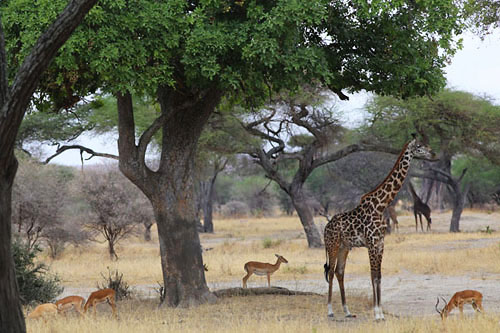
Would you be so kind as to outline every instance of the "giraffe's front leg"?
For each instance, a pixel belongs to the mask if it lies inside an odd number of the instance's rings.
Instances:
[[[381,267],[383,251],[383,245],[381,246],[376,246],[369,250],[370,263],[371,269],[371,276],[373,292],[373,300],[375,320],[385,320],[381,305]]]

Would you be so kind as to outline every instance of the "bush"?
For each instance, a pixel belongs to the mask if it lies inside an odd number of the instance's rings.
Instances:
[[[26,244],[16,239],[12,245],[12,249],[15,266],[16,276],[17,282],[19,289],[21,301],[23,305],[27,305],[35,303],[45,303],[53,301],[63,290],[64,288],[60,286],[60,280],[58,276],[50,274],[46,265],[42,263],[35,263],[34,260],[41,249],[36,245],[30,249]]]
[[[111,289],[115,290],[116,294],[116,300],[126,299],[130,298],[131,292],[128,284],[123,279],[123,273],[119,273],[116,269],[114,273],[107,266],[108,274],[107,278],[102,272],[101,275],[104,280],[101,286],[98,282],[97,287],[99,289],[111,288]]]
[[[249,215],[250,210],[247,204],[243,202],[239,201],[229,201],[229,202],[222,206],[221,209],[221,213],[223,217],[245,217]]]

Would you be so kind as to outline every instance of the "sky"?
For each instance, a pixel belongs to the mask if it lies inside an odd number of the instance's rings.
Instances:
[[[500,31],[495,31],[492,35],[486,36],[483,40],[471,34],[463,34],[463,48],[457,52],[445,70],[449,88],[470,92],[481,96],[486,95],[493,99],[494,103],[500,105]],[[363,107],[371,95],[363,92],[349,96],[351,100],[337,103],[338,107],[343,112],[346,124],[355,124],[361,121],[363,116]],[[113,135],[104,135],[95,137],[85,136],[71,144],[80,144],[90,148],[97,152],[117,154],[117,137]],[[80,155],[78,150],[69,150],[53,159],[51,163],[75,166],[81,165]],[[109,163],[109,159],[95,157],[90,160],[83,162],[86,164]],[[47,157],[56,151],[54,147],[43,148],[43,157]],[[89,156],[84,154],[84,158]]]

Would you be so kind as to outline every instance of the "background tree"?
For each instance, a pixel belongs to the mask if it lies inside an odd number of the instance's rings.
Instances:
[[[452,170],[452,164],[455,158],[464,154],[468,156],[485,157],[497,166],[500,161],[498,153],[500,149],[498,138],[500,134],[500,108],[492,104],[488,99],[475,96],[464,92],[445,90],[431,99],[425,97],[400,100],[389,97],[376,97],[369,104],[367,109],[370,115],[366,128],[365,135],[371,135],[381,142],[402,142],[404,136],[413,131],[417,132],[433,146],[438,154],[439,161],[433,164],[425,166],[428,171],[421,176],[429,180],[423,184],[423,200],[432,202],[432,193],[435,199],[434,206],[442,207],[441,201],[444,197],[444,183],[453,198],[453,213],[450,225],[450,231],[459,231],[459,221],[467,191],[468,185],[460,183],[464,178],[465,170]]]
[[[141,192],[122,176],[118,171],[110,168],[106,170],[87,170],[81,180],[80,186],[83,197],[89,207],[89,214],[84,214],[85,226],[89,229],[99,233],[105,240],[108,244],[108,250],[111,260],[118,259],[115,248],[119,241],[133,233],[138,225],[144,224],[144,221],[149,221],[153,219],[151,205]]]
[[[6,10],[5,6],[13,3],[18,6],[20,1],[3,1],[0,5],[0,138],[0,245],[0,299],[0,332],[25,332],[24,320],[20,306],[11,249],[11,195],[12,187],[17,168],[17,161],[14,155],[14,150],[17,134],[26,110],[42,74],[56,55],[57,51],[66,41],[97,0],[74,0],[69,2],[65,8],[54,12],[61,14],[46,21],[46,26],[40,30],[46,32],[34,31],[30,32],[32,43],[24,46],[24,55],[15,63],[8,61],[7,56],[15,53],[11,47],[7,53],[6,44],[13,42],[9,33],[5,39],[3,23],[6,19],[9,23],[11,17],[22,11],[16,10]],[[26,10],[26,4],[22,3],[22,10]]]
[[[143,191],[153,204],[158,230],[167,304],[172,306],[196,304],[214,299],[206,286],[198,234],[193,187],[194,158],[200,133],[222,98],[243,102],[248,105],[259,105],[272,93],[286,88],[292,91],[304,82],[318,81],[345,99],[344,88],[353,91],[364,90],[406,96],[433,93],[444,85],[442,69],[457,47],[453,37],[461,30],[457,8],[451,0],[408,2],[384,2],[376,3],[364,1],[332,2],[321,0],[302,2],[284,0],[261,3],[253,1],[230,1],[188,2],[177,0],[161,2],[149,0],[133,1],[107,1],[103,0],[58,59],[44,82],[63,82],[71,77],[71,89],[46,85],[40,91],[54,106],[67,105],[99,88],[116,96],[119,122],[119,148],[120,170]],[[133,94],[151,96],[158,100],[161,109],[158,117],[136,141]],[[31,29],[47,15],[42,9],[34,15],[30,10],[16,20],[20,26],[8,31],[14,36],[11,50],[12,60],[19,56],[16,47],[24,41],[14,38],[27,27]],[[159,169],[153,170],[145,164],[145,152],[154,134],[162,130]]]
[[[44,166],[32,160],[24,160],[21,165],[13,187],[12,210],[12,222],[16,231],[25,241],[30,250],[44,238],[49,238],[56,229],[61,229],[64,223],[64,208],[68,201],[68,190],[66,184],[70,181],[73,176],[68,168],[52,166]]]

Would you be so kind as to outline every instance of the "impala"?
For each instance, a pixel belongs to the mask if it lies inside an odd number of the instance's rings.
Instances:
[[[89,307],[94,307],[94,317],[96,314],[96,305],[102,303],[107,302],[111,306],[113,314],[115,318],[117,317],[115,299],[116,291],[110,288],[105,289],[99,290],[91,293],[84,306],[84,313],[86,313]]]
[[[83,316],[82,309],[83,304],[85,303],[85,299],[83,297],[77,296],[68,296],[66,297],[61,299],[55,302],[56,307],[57,305],[58,312],[64,314],[68,311],[73,308],[75,310],[81,315],[79,316]]]
[[[276,264],[265,263],[253,261],[248,262],[243,266],[247,274],[243,279],[243,288],[247,287],[246,283],[248,279],[252,274],[261,275],[267,275],[268,287],[270,287],[270,277],[273,273],[279,269],[281,263],[289,263],[282,255],[275,254],[277,258]]]
[[[463,308],[464,304],[471,304],[474,310],[478,312],[483,312],[482,301],[482,295],[479,291],[473,290],[466,290],[455,293],[447,304],[446,299],[442,298],[446,305],[440,310],[438,309],[439,299],[438,297],[436,305],[436,310],[440,315],[443,321],[455,307],[458,307],[460,311],[460,315],[463,316]]]
[[[44,303],[46,304],[41,304],[36,307],[27,317],[32,319],[37,318],[43,317],[45,321],[45,316],[48,315],[57,315],[58,311],[56,305],[52,303]]]

